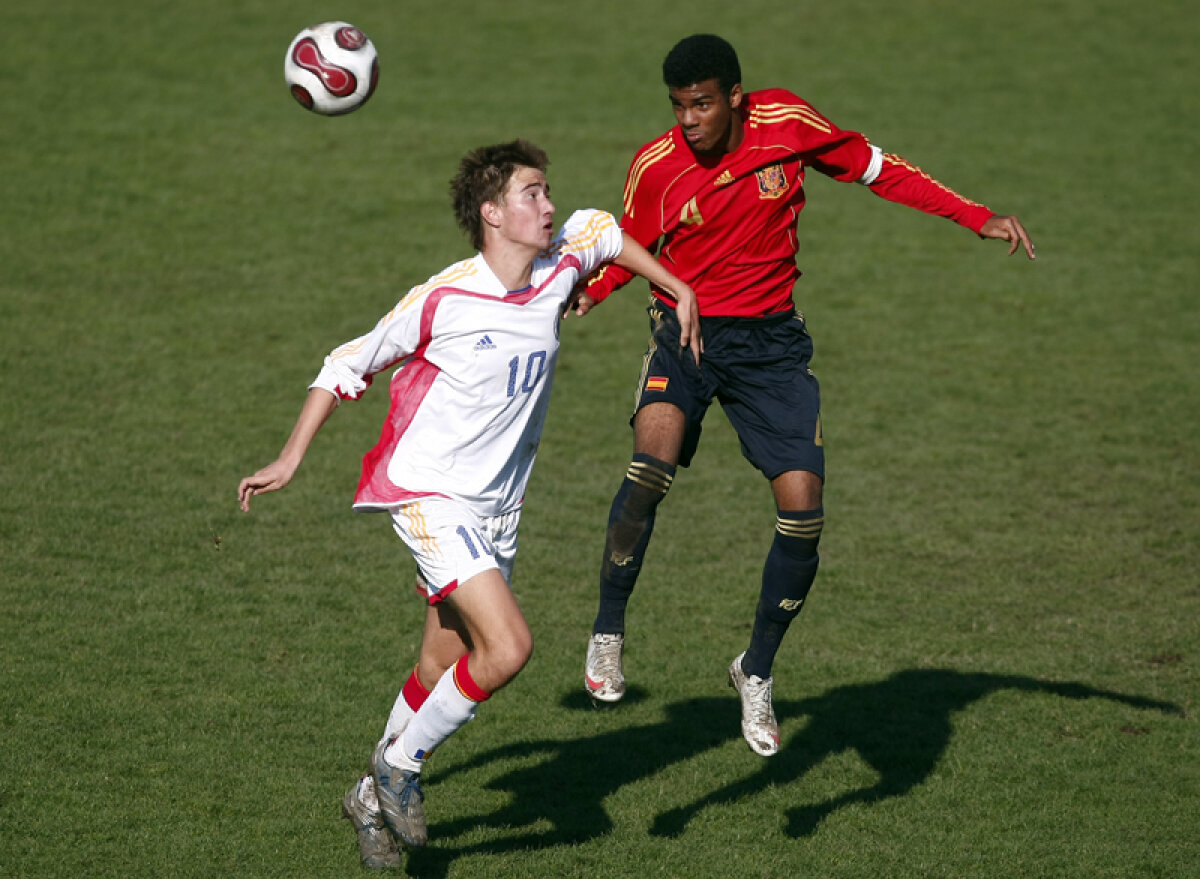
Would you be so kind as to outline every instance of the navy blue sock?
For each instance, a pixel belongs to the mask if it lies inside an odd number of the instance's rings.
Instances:
[[[611,506],[601,573],[599,610],[593,628],[594,633],[623,634],[625,609],[636,582],[653,529],[657,506],[667,494],[675,473],[675,467],[651,456],[636,453]]]
[[[801,609],[817,573],[819,558],[817,550],[823,525],[823,509],[819,507],[814,510],[800,511],[779,511],[774,539],[764,566],[760,593],[750,645],[741,662],[744,673],[765,679],[770,677],[774,659],[786,631]]]

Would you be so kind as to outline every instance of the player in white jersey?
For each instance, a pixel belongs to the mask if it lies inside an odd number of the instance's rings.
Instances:
[[[403,686],[370,762],[370,770],[346,795],[342,811],[356,825],[363,862],[376,868],[400,863],[397,842],[417,847],[427,840],[420,775],[424,758],[475,714],[477,705],[516,676],[532,652],[532,634],[509,588],[521,505],[542,431],[558,349],[560,317],[570,308],[575,284],[607,261],[641,274],[676,298],[685,340],[698,360],[701,348],[695,295],[601,211],[578,211],[555,235],[544,152],[524,140],[474,150],[463,159],[451,185],[457,220],[480,253],[450,267],[413,289],[368,333],[332,351],[317,376],[290,437],[277,460],[240,482],[237,495],[246,512],[253,495],[281,489],[290,482],[313,438],[341,399],[358,399],[378,372],[398,366],[391,382],[391,406],[378,443],[365,457],[354,509],[390,512],[395,530],[413,553],[429,603],[418,665]]]
[[[460,501],[484,517],[514,511],[521,503],[543,425],[559,343],[559,318],[583,267],[607,263],[622,252],[622,235],[609,213],[581,210],[572,215],[547,249],[535,257],[528,283],[520,290],[508,290],[481,254],[453,265],[413,290],[369,333],[332,351],[313,386],[353,400],[366,389],[368,377],[398,362],[404,365],[392,386],[393,408],[378,446],[367,457],[354,507],[361,510],[391,509],[415,497],[438,495]]]

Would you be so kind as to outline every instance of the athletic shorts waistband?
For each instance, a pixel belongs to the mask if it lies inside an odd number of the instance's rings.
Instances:
[[[700,316],[701,327],[722,328],[728,326],[733,326],[749,328],[777,326],[798,317],[803,322],[803,317],[794,307],[787,310],[767,315],[750,317],[736,316]],[[656,298],[656,303],[659,308],[677,322],[676,308],[671,304]]]

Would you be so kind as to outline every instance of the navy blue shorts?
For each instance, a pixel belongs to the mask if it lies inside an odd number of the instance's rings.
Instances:
[[[802,317],[794,311],[762,318],[700,318],[704,349],[699,368],[690,350],[681,348],[679,324],[673,310],[654,299],[648,310],[651,320],[651,337],[639,383],[635,413],[650,403],[667,402],[684,412],[687,426],[678,464],[688,467],[698,447],[704,417],[712,400],[717,399],[738,434],[743,455],[770,480],[793,469],[813,472],[824,480],[824,457],[818,381],[809,368],[813,347]]]

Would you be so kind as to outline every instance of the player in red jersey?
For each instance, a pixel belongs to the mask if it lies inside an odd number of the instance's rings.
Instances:
[[[950,219],[985,238],[1000,238],[1034,259],[1034,245],[1016,217],[1002,216],[954,192],[903,159],[883,152],[857,132],[842,130],[804,100],[783,89],[743,92],[737,54],[724,39],[696,34],[675,45],[664,61],[663,72],[678,125],[637,151],[625,185],[622,227],[697,293],[704,354],[699,365],[684,356],[670,298],[656,289],[650,309],[652,336],[642,372],[634,418],[634,457],[611,508],[602,568],[600,601],[585,664],[585,687],[596,700],[618,701],[625,692],[622,656],[626,609],[652,532],[657,504],[665,497],[678,466],[687,466],[696,450],[704,414],[715,397],[738,433],[744,455],[770,482],[778,509],[774,538],[765,565],[750,645],[729,667],[730,682],[741,695],[743,734],[754,751],[766,757],[778,751],[779,733],[772,706],[772,665],[783,635],[800,610],[816,575],[823,514],[824,461],[818,383],[808,367],[813,345],[793,304],[797,219],[805,203],[804,176],[810,168],[840,181],[861,183],[885,199]],[[581,315],[631,278],[629,273],[611,265],[593,279],[575,309]]]

